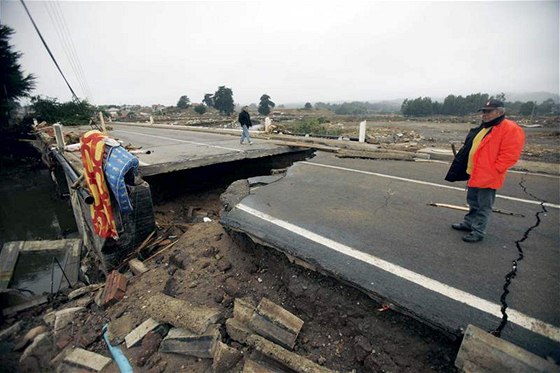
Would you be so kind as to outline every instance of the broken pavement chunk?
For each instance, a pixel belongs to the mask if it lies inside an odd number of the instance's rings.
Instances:
[[[219,338],[220,334],[217,325],[212,325],[208,331],[200,335],[195,334],[188,330],[179,328],[172,328],[162,342],[160,348],[160,352],[174,353],[181,354],[203,358],[212,358],[214,355],[214,349]]]
[[[102,355],[85,350],[80,348],[77,348],[72,351],[65,357],[63,361],[63,365],[84,369],[90,371],[97,372],[101,372],[105,367],[111,363],[111,359]]]
[[[299,318],[283,308],[265,298],[262,298],[257,308],[253,314],[249,323],[249,327],[258,334],[289,349],[293,349],[295,342],[304,322]]]
[[[168,323],[176,327],[190,330],[197,334],[201,334],[205,332],[210,325],[216,323],[222,316],[220,311],[214,308],[203,306],[194,305],[189,302],[171,297],[160,292],[145,300],[146,311],[149,316],[158,321]]]
[[[148,333],[158,327],[161,324],[155,320],[151,318],[149,318],[129,333],[125,338],[127,348],[130,348],[138,344],[144,337]]]
[[[79,297],[83,295],[97,290],[103,286],[105,285],[101,284],[94,284],[92,285],[84,286],[73,291],[69,293],[68,297],[69,301]]]
[[[247,338],[247,343],[255,348],[259,353],[299,373],[333,373],[334,371],[319,365],[305,358],[283,348],[258,335],[252,335]]]
[[[103,307],[107,307],[116,303],[122,299],[126,291],[127,285],[127,278],[122,274],[117,271],[112,271],[107,277],[104,291],[102,297],[101,303]]]
[[[250,298],[236,298],[234,302],[234,306],[233,313],[234,318],[240,322],[247,323],[249,322],[256,308],[255,304],[253,302]]]
[[[253,333],[247,326],[246,324],[239,322],[236,318],[231,318],[226,320],[226,331],[230,338],[238,342],[242,343],[246,343],[247,338]]]
[[[278,364],[273,364],[269,361],[260,360],[254,356],[245,360],[242,373],[292,373],[293,370],[285,368]]]
[[[235,366],[242,356],[242,353],[236,349],[229,346],[225,344],[218,340],[215,346],[212,367],[214,372],[218,373],[223,372],[228,372],[234,366]]]
[[[463,372],[560,372],[560,368],[553,363],[521,348],[509,342],[494,336],[481,329],[469,324],[466,331],[459,351],[455,361],[455,366]]]
[[[137,276],[147,271],[148,269],[145,265],[144,263],[137,259],[131,259],[128,263],[130,269],[132,273],[136,276]]]

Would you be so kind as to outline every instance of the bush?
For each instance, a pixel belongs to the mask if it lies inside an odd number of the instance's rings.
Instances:
[[[201,115],[203,115],[207,110],[206,106],[202,105],[198,105],[194,107],[194,111],[198,114]]]
[[[342,129],[338,128],[333,128],[325,125],[321,119],[311,118],[312,119],[307,119],[300,122],[296,122],[285,127],[286,129],[294,133],[300,134],[321,135],[327,135],[338,136],[342,134]]]

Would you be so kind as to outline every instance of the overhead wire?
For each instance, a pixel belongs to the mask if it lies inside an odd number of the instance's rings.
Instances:
[[[62,26],[58,17],[54,13],[50,6],[51,2],[47,1],[43,3],[48,14],[52,24],[57,34],[63,50],[65,54],[76,79],[81,89],[84,96],[88,96],[83,82],[80,76],[79,76],[77,67],[72,55],[70,54],[69,47],[67,40],[62,33]]]
[[[86,95],[92,100],[92,96],[89,84],[85,74],[75,46],[72,36],[70,32],[59,1],[53,1],[54,8],[58,14],[62,25],[63,35],[66,35],[67,40],[70,47],[70,53],[73,58],[75,62],[77,67],[78,73],[82,80],[86,91]]]
[[[42,42],[58,70],[68,87],[71,93],[74,100],[79,102],[80,100],[66,78],[59,65],[47,44],[41,33],[38,28],[25,3],[24,0],[20,0],[24,8],[34,27]]]

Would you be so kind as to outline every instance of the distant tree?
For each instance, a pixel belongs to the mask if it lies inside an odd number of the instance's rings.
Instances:
[[[537,113],[541,115],[556,115],[560,114],[560,104],[555,102],[554,99],[550,98],[541,103],[537,108]]]
[[[523,103],[519,109],[519,114],[528,116],[533,114],[533,110],[534,111],[536,107],[536,103],[532,101],[528,101],[528,102]]]
[[[304,109],[308,109],[308,110],[313,108],[312,104],[308,102],[306,102],[304,106]]]
[[[197,114],[202,115],[207,111],[207,107],[203,105],[198,105],[194,107],[194,110]]]
[[[59,122],[65,125],[75,125],[88,124],[90,119],[93,117],[98,110],[95,106],[90,105],[86,100],[78,101],[80,102],[72,101],[63,103],[59,103],[57,99],[49,98],[44,98],[40,96],[31,97],[31,107],[34,112],[34,116],[39,121],[45,121],[49,123]]]
[[[433,114],[433,104],[431,98],[427,97],[421,98],[423,97],[419,97],[413,100],[405,99],[402,104],[401,109],[402,114],[406,116],[427,116]]]
[[[506,96],[504,92],[502,92],[498,94],[493,97],[494,98],[499,100],[505,103],[506,101]]]
[[[271,111],[271,108],[275,108],[275,103],[270,100],[270,96],[266,94],[263,94],[260,98],[260,102],[258,108],[258,110],[259,114],[267,116]]]
[[[27,97],[33,89],[35,84],[35,77],[31,74],[25,75],[19,63],[19,58],[23,55],[19,52],[13,51],[12,47],[9,43],[9,39],[14,32],[10,27],[4,25],[0,25],[0,130],[6,129],[9,125],[10,111],[19,106],[17,102],[20,98]]]
[[[184,96],[181,96],[176,106],[181,109],[187,109],[190,105],[190,100],[187,95],[182,95]]]
[[[214,95],[214,107],[223,115],[229,115],[233,113],[235,108],[233,98],[233,93],[231,89],[224,86],[220,86]]]
[[[208,93],[206,94],[205,94],[203,99],[202,101],[206,106],[210,107],[214,107],[214,102],[213,95]]]

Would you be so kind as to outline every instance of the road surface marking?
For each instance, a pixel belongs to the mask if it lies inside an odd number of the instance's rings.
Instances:
[[[243,152],[246,150],[225,147],[214,145],[208,145],[210,144],[196,142],[167,137],[152,135],[141,133],[129,131],[117,130],[113,130],[113,132],[119,132],[144,136],[162,139],[176,141],[178,142],[191,144],[209,147],[239,152]]]
[[[463,303],[501,319],[501,306],[471,294],[412,271],[369,254],[360,251],[287,222],[279,219],[240,203],[235,208],[282,228],[345,255],[366,263],[416,284],[429,290],[440,294],[458,302]],[[508,307],[507,313],[509,321],[535,333],[539,334],[560,343],[560,328],[531,317]]]
[[[397,180],[432,186],[454,190],[465,192],[465,188],[461,188],[434,183],[417,180],[378,173],[348,168],[337,166],[328,165],[306,161],[302,161],[298,163],[316,166],[335,169],[346,171],[387,178]],[[498,198],[520,202],[537,205],[541,205],[541,201],[530,200],[496,194],[496,198]],[[544,205],[546,207],[560,209],[560,205],[546,202]]]
[[[553,178],[557,179],[560,178],[560,175],[546,174],[534,172],[525,171],[521,171],[512,169],[509,169],[508,172],[509,173],[521,174],[534,176],[548,178]],[[446,161],[427,159],[414,159],[415,163],[416,162],[436,163],[450,165],[450,161]]]

